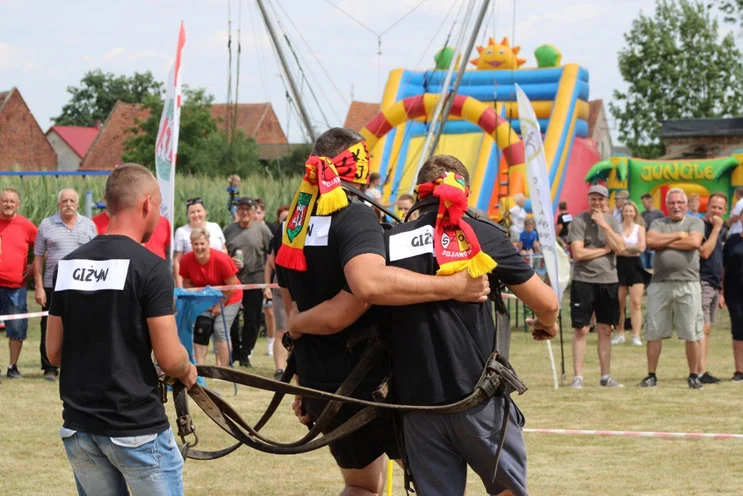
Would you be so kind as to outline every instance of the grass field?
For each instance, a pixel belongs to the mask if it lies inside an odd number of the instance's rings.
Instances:
[[[659,387],[645,390],[636,386],[646,372],[645,349],[628,345],[613,347],[612,373],[626,386],[621,389],[600,389],[595,349],[596,335],[591,333],[585,369],[586,388],[578,391],[563,387],[554,391],[545,343],[533,342],[527,334],[515,329],[512,340],[512,363],[531,389],[516,401],[527,417],[527,427],[650,431],[743,433],[743,385],[727,382],[733,373],[728,314],[724,310],[712,332],[708,370],[726,381],[699,391],[689,390],[686,384],[687,369],[682,341],[666,340],[658,373]],[[743,493],[743,442],[732,440],[706,440],[565,436],[525,433],[529,462],[529,487],[532,495],[735,495]],[[44,381],[38,368],[39,320],[33,320],[19,365],[27,379],[11,381],[4,378],[0,390],[0,495],[69,495],[75,493],[73,476],[56,433],[61,424],[61,408],[57,385]],[[184,471],[187,495],[336,495],[341,488],[340,478],[327,449],[297,456],[270,456],[243,447],[228,457],[212,462],[187,461]],[[256,421],[270,399],[269,393],[241,387],[235,397],[231,385],[216,382],[208,384],[225,396],[248,420]],[[305,431],[295,420],[287,402],[265,430],[271,435],[284,440],[298,439]],[[224,447],[228,442],[227,437],[198,412],[194,419],[204,448]],[[274,371],[271,359],[265,355],[265,340],[260,340],[254,353],[255,373],[269,375]],[[565,321],[567,383],[571,380],[570,332]],[[468,496],[485,494],[480,482],[472,473],[468,485]],[[394,495],[404,494],[400,469],[394,469]],[[3,372],[8,363],[4,343],[0,355]],[[552,342],[559,368],[559,340]],[[166,406],[172,418],[172,403]]]

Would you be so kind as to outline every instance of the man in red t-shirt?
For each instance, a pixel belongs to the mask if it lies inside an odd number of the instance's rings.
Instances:
[[[150,239],[143,245],[153,253],[167,260],[169,248],[171,241],[171,227],[169,222],[166,217],[161,216],[159,221]],[[105,234],[108,227],[109,219],[108,213],[104,210],[99,214],[93,217],[92,220],[95,224],[99,235]]]
[[[12,188],[5,188],[0,194],[0,315],[27,313],[26,296],[27,294],[25,280],[29,270],[28,259],[29,249],[33,247],[37,232],[36,226],[26,218],[17,213],[21,203],[20,194]],[[27,319],[5,321],[6,333],[9,340],[10,359],[7,374],[8,378],[14,379],[23,377],[18,370],[17,363],[27,332]]]

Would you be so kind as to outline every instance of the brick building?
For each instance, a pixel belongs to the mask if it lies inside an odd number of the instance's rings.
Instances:
[[[79,169],[82,161],[100,131],[99,127],[61,126],[52,126],[46,133],[47,139],[57,153],[57,170],[64,171],[75,171]]]
[[[743,149],[743,118],[710,118],[706,119],[677,119],[665,121],[661,129],[661,138],[665,146],[665,155],[661,158],[666,159],[689,158],[703,158],[720,157],[730,155],[733,151]]]
[[[267,161],[288,155],[294,147],[290,144],[270,103],[237,104],[237,111],[236,128],[243,130],[246,136],[254,138],[258,146],[259,160]],[[220,130],[225,131],[227,123],[228,104],[213,104],[210,109],[211,116],[215,119]],[[230,111],[235,112],[235,104],[229,105]]]
[[[121,157],[124,151],[124,141],[131,136],[130,130],[149,117],[149,110],[140,107],[140,105],[118,101],[115,105],[89,149],[80,165],[80,170],[103,170],[112,169],[121,163]]]
[[[352,129],[358,132],[380,111],[380,103],[370,103],[358,101],[352,101],[347,114],[343,127]]]
[[[17,88],[13,88],[8,91],[0,92],[0,170],[57,170],[57,155],[51,144],[47,140],[43,131],[29,109]]]

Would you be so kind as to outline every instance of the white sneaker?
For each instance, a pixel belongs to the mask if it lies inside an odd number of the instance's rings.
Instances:
[[[571,384],[570,385],[571,388],[576,389],[583,389],[584,381],[584,380],[582,376],[575,376]]]
[[[626,340],[624,334],[618,334],[611,340],[611,344],[616,345],[625,343]]]
[[[638,336],[633,336],[632,343],[633,346],[643,346],[643,343],[640,337]]]

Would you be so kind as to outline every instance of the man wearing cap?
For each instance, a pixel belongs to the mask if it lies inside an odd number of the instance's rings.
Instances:
[[[611,344],[610,340],[613,325],[618,324],[618,276],[616,270],[616,252],[622,251],[625,247],[619,223],[613,215],[605,213],[608,197],[607,187],[600,185],[592,185],[588,193],[590,210],[582,213],[575,217],[569,228],[569,240],[574,261],[574,274],[570,292],[572,325],[575,332],[573,343],[573,357],[574,377],[571,387],[582,390],[584,382],[582,370],[586,347],[586,339],[592,315],[595,311],[598,340],[598,352],[601,374],[600,385],[608,387],[622,387],[610,374]]]
[[[247,197],[240,197],[237,202],[237,221],[225,227],[224,232],[228,253],[232,258],[239,270],[237,275],[242,284],[262,284],[264,277],[264,268],[267,254],[270,250],[270,244],[273,236],[269,228],[262,222],[255,222],[255,205],[253,200]],[[238,359],[241,366],[251,367],[250,356],[257,340],[261,319],[262,309],[263,289],[243,289],[243,325],[240,337],[240,343],[233,343],[233,348],[235,352],[233,359]],[[239,249],[242,253],[242,257],[236,255]]]

